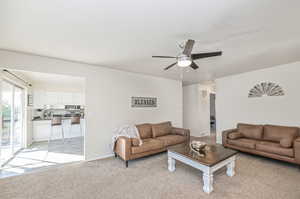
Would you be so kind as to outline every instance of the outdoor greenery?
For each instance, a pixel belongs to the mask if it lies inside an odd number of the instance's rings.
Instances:
[[[2,116],[4,120],[10,120],[11,114],[11,106],[7,104],[3,104],[2,109]]]

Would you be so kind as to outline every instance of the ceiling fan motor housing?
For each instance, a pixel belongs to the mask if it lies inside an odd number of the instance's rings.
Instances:
[[[188,56],[184,54],[182,54],[178,56],[177,59],[177,65],[180,67],[187,67],[191,65],[192,61],[191,57]]]

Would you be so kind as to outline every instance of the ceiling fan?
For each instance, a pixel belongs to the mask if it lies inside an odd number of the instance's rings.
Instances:
[[[216,56],[220,56],[222,55],[222,51],[211,52],[203,53],[199,53],[193,54],[191,53],[195,42],[194,40],[188,39],[183,48],[183,52],[177,56],[151,56],[154,58],[174,58],[178,61],[164,68],[164,70],[167,70],[177,64],[180,67],[187,67],[189,66],[195,70],[199,68],[197,64],[193,61],[195,60],[210,57]]]

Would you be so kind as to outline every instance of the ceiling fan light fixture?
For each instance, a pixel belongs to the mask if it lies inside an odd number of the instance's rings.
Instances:
[[[182,56],[184,57],[179,57],[177,63],[178,66],[181,67],[187,67],[191,65],[192,64],[192,60],[188,57],[186,56]]]
[[[184,44],[179,46],[182,48],[182,52],[177,56],[151,56],[154,58],[175,58],[177,59],[175,63],[173,63],[163,69],[166,70],[167,70],[176,65],[183,68],[190,67],[195,70],[199,68],[199,67],[195,62],[195,60],[211,57],[220,56],[222,55],[222,51],[213,52],[197,53],[192,53],[193,48],[195,41],[196,40],[188,39]]]

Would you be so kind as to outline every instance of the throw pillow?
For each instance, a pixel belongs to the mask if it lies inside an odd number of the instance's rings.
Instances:
[[[242,138],[243,137],[242,133],[238,132],[233,132],[229,134],[228,137],[230,139],[235,139]]]
[[[292,139],[288,138],[284,138],[280,140],[280,146],[285,147],[283,148],[288,148],[292,147],[293,141]]]
[[[137,138],[131,138],[132,146],[141,146],[141,145],[143,142],[141,139]]]

